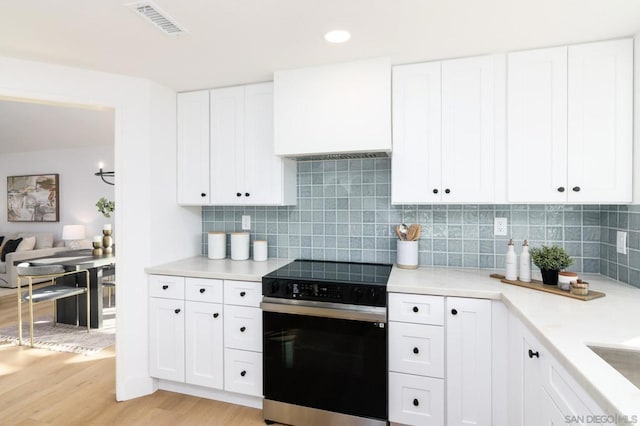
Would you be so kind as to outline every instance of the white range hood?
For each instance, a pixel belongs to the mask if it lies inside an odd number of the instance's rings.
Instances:
[[[378,58],[355,62],[274,72],[274,116],[275,155],[296,158],[371,156],[389,154],[392,148],[391,135],[391,67],[389,58]]]

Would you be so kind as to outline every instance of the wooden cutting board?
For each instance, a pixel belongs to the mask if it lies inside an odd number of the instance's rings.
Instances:
[[[550,293],[585,301],[586,301],[598,298],[605,297],[606,293],[590,290],[587,295],[581,295],[571,294],[570,291],[560,289],[559,287],[551,285],[544,285],[540,280],[532,280],[532,282],[524,282],[517,280],[507,280],[504,275],[498,274],[491,274],[490,277],[499,279],[504,283],[528,288],[536,290]]]

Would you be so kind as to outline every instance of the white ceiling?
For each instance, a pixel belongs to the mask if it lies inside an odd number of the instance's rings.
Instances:
[[[68,149],[92,146],[114,146],[114,115],[113,111],[90,109],[58,105],[23,102],[11,100],[0,99],[0,154],[16,152],[29,152],[54,149]]]
[[[130,0],[0,0],[0,55],[54,63],[147,78],[179,91],[191,90],[270,80],[275,70],[383,56],[389,56],[394,64],[414,62],[630,36],[640,31],[640,0],[154,0],[155,4],[189,32],[176,37],[166,36],[124,6]],[[113,113],[92,110],[0,100],[0,153],[113,144]],[[332,45],[323,40],[323,34],[330,29],[346,29],[352,33],[351,41],[342,45]]]
[[[269,80],[275,70],[389,55],[396,64],[629,36],[640,30],[640,0],[154,0],[157,5],[189,31],[176,37],[165,36],[122,5],[129,0],[0,0],[0,55],[29,59],[148,78],[179,91],[198,89]],[[353,36],[345,45],[331,45],[321,38],[326,31],[335,28],[348,29]]]

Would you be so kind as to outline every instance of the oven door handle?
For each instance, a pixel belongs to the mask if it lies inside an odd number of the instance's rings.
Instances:
[[[340,319],[378,323],[386,323],[386,308],[366,307],[358,310],[329,308],[314,306],[309,306],[297,304],[287,304],[266,302],[262,301],[260,305],[261,309],[266,312],[282,313],[287,314],[313,316],[318,317]]]

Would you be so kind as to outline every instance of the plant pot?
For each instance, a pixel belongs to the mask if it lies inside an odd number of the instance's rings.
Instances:
[[[540,269],[542,274],[543,284],[548,285],[557,285],[558,283],[558,276],[559,270]]]

